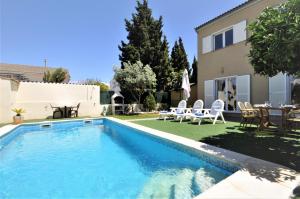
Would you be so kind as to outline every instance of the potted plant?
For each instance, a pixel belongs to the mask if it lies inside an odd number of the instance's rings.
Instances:
[[[17,114],[13,117],[14,124],[19,124],[23,122],[24,118],[24,117],[20,114],[25,113],[25,110],[21,108],[17,109],[19,108],[16,108],[11,110]]]

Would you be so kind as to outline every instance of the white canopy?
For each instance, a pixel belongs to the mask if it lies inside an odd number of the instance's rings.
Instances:
[[[190,92],[191,90],[189,80],[188,71],[185,69],[183,73],[182,82],[182,87],[184,92],[183,93],[184,95],[183,97],[186,101],[190,96]]]

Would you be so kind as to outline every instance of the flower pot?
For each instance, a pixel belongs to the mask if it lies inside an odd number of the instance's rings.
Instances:
[[[24,118],[23,116],[14,116],[13,118],[14,124],[19,124],[23,122]]]

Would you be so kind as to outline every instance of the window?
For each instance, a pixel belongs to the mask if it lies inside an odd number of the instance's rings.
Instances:
[[[233,29],[226,31],[225,34],[225,47],[229,46],[233,44]]]
[[[223,48],[223,34],[218,34],[220,35],[216,35],[214,38],[215,42],[214,40],[215,48],[213,49],[217,50]]]
[[[214,35],[214,50],[216,50],[229,46],[233,44],[233,29],[231,29],[226,31],[225,31],[216,35]]]

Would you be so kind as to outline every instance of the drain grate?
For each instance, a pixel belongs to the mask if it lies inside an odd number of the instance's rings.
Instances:
[[[93,122],[93,120],[84,120],[83,122],[86,124],[92,124]]]
[[[43,128],[51,128],[52,127],[52,123],[48,122],[46,123],[44,123],[40,124],[40,127]]]

